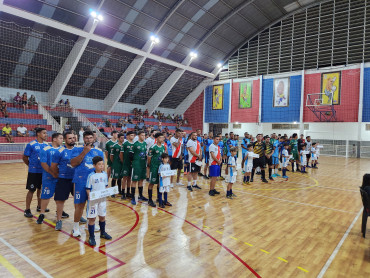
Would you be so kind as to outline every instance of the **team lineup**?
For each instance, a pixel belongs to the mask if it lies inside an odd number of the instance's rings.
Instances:
[[[171,205],[168,194],[173,186],[185,186],[181,181],[181,175],[187,176],[187,190],[191,191],[203,189],[197,184],[198,176],[210,180],[208,195],[213,196],[221,194],[216,189],[217,180],[223,180],[227,183],[226,198],[231,199],[235,198],[232,188],[240,168],[243,175],[243,185],[249,185],[254,182],[255,174],[260,174],[262,182],[266,183],[280,177],[288,181],[287,171],[306,173],[306,167],[317,168],[320,146],[308,136],[304,139],[302,134],[299,139],[295,132],[292,136],[272,134],[264,136],[259,133],[255,139],[246,132],[240,144],[238,136],[232,132],[223,135],[219,134],[214,136],[212,132],[202,135],[200,129],[187,135],[183,130],[177,129],[173,135],[153,130],[147,136],[145,131],[121,133],[113,130],[110,140],[106,143],[105,152],[94,146],[94,134],[91,130],[83,132],[83,146],[75,146],[77,139],[73,132],[53,133],[51,145],[46,143],[47,133],[43,127],[36,130],[36,139],[27,144],[22,160],[28,167],[26,206],[23,216],[32,218],[31,204],[35,191],[37,196],[37,209],[40,213],[36,221],[37,225],[43,223],[50,199],[54,197],[56,204],[56,221],[55,230],[62,230],[62,219],[70,217],[64,210],[64,204],[71,194],[74,199],[74,220],[72,232],[73,237],[81,237],[80,224],[87,224],[89,233],[88,243],[92,246],[96,245],[94,232],[100,231],[100,238],[108,240],[113,239],[105,230],[106,204],[106,197],[95,199],[90,198],[92,192],[99,192],[107,188],[111,177],[111,187],[117,186],[117,192],[121,199],[130,199],[132,206],[144,201],[150,206],[164,208]],[[148,182],[147,197],[144,196],[144,181]],[[156,184],[157,198],[154,201],[153,190]],[[99,216],[99,225],[95,225],[95,218]],[[87,220],[83,217],[85,206]],[[268,180],[266,176],[266,164],[268,169]],[[136,200],[136,186],[138,190],[138,197]],[[241,148],[241,158],[237,157]],[[108,165],[105,173],[105,161]],[[225,179],[222,175],[224,166]],[[287,169],[290,163],[291,169]],[[112,194],[112,198],[118,197]]]

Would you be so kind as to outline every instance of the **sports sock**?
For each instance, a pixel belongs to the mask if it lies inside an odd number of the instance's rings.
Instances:
[[[79,222],[74,222],[73,226],[73,230],[78,230],[79,228]]]
[[[130,194],[130,187],[128,185],[127,187],[126,191],[127,189],[127,194]]]
[[[291,167],[292,165],[292,170],[294,173],[294,163],[293,161]]]
[[[188,181],[188,186],[191,186],[191,181]]]
[[[265,170],[263,169],[261,169],[261,175],[262,179],[265,179]]]
[[[232,196],[232,189],[230,189],[230,193]]]
[[[229,197],[230,193],[227,189],[226,194],[227,197],[228,195]]]
[[[243,178],[243,182],[246,182],[247,181],[247,177],[245,175]]]
[[[286,169],[284,168],[283,167],[282,172],[283,176],[286,176]]]
[[[94,238],[95,236],[94,235],[95,225],[94,224],[92,225],[88,225],[89,236],[90,238]],[[100,225],[100,222],[99,223]]]
[[[255,178],[254,177],[255,171],[254,167],[252,170],[251,179]]]
[[[160,193],[159,192],[159,183],[157,186],[157,197]]]
[[[131,187],[131,195],[134,200],[135,197],[135,193],[136,187]]]
[[[114,187],[116,184],[116,179],[112,179],[111,183],[111,187]]]
[[[118,189],[119,193],[122,193],[122,187],[121,189],[122,181],[121,179],[120,179],[117,180]]]
[[[249,182],[250,178],[250,176],[247,176],[246,179],[247,182]]]
[[[148,196],[149,200],[152,200],[152,194],[153,190],[152,189],[148,189]]]
[[[164,192],[164,202],[167,203],[167,199],[168,195],[167,192]]]
[[[269,168],[269,177],[273,176],[272,175],[272,168]]]
[[[100,230],[101,234],[104,234],[105,232],[105,226],[106,222],[105,221],[101,222],[99,221]]]
[[[162,193],[160,193],[158,194],[159,204],[162,204]]]
[[[194,187],[197,183],[197,180],[193,180],[193,185]]]
[[[139,192],[139,196],[142,197],[143,195],[143,187],[138,187]]]

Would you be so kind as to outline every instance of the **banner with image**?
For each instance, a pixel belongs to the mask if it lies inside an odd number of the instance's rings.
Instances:
[[[248,82],[240,83],[239,90],[239,108],[244,109],[248,108],[252,108],[252,93],[253,81]]]
[[[273,103],[273,107],[288,107],[289,105],[289,99],[290,83],[290,79],[291,78],[288,77],[284,78],[275,78],[274,80]]]
[[[216,85],[218,86],[213,86],[212,101],[212,109],[215,110],[223,110],[223,102],[224,98],[223,91],[223,85]]]
[[[340,103],[340,94],[341,76],[341,72],[333,72],[329,73],[322,73],[322,79],[321,77],[322,83],[322,87],[321,91],[322,95],[322,104],[326,104],[328,105],[332,104],[335,105],[339,105]]]

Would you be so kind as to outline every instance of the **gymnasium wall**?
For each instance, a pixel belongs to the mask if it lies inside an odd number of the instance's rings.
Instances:
[[[370,68],[365,68],[364,71],[364,78],[363,101],[363,114],[362,121],[365,122],[370,122]]]
[[[250,108],[240,108],[239,102],[240,96],[240,90],[241,84],[245,84],[245,82],[233,82],[232,85],[231,108],[231,122],[248,123],[254,123],[258,121],[259,113],[259,101],[260,83],[260,79],[251,80],[252,84],[252,104]]]
[[[216,109],[218,110],[213,109],[213,99],[212,95],[213,93],[213,86],[208,86],[205,90],[205,120],[203,120],[207,123],[228,123],[229,121],[230,99],[230,83],[223,84],[223,86],[223,101],[219,107],[223,109]],[[222,85],[216,85],[218,86],[222,86]]]
[[[184,114],[184,118],[188,120],[188,122],[192,128],[194,130],[198,129],[202,129],[203,131],[203,123],[204,103],[204,93],[203,91],[200,95],[192,104],[187,110]]]
[[[286,122],[299,122],[300,120],[301,89],[302,76],[298,75],[299,76],[290,76],[289,81],[289,90],[288,107],[274,107],[274,78],[263,79],[262,88],[262,113],[261,118],[262,122],[271,122],[275,123]]]

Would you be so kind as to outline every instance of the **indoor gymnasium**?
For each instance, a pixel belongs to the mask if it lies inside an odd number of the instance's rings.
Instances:
[[[291,277],[370,278],[370,225],[366,226],[370,210],[370,0],[0,0],[0,277],[233,277]]]

